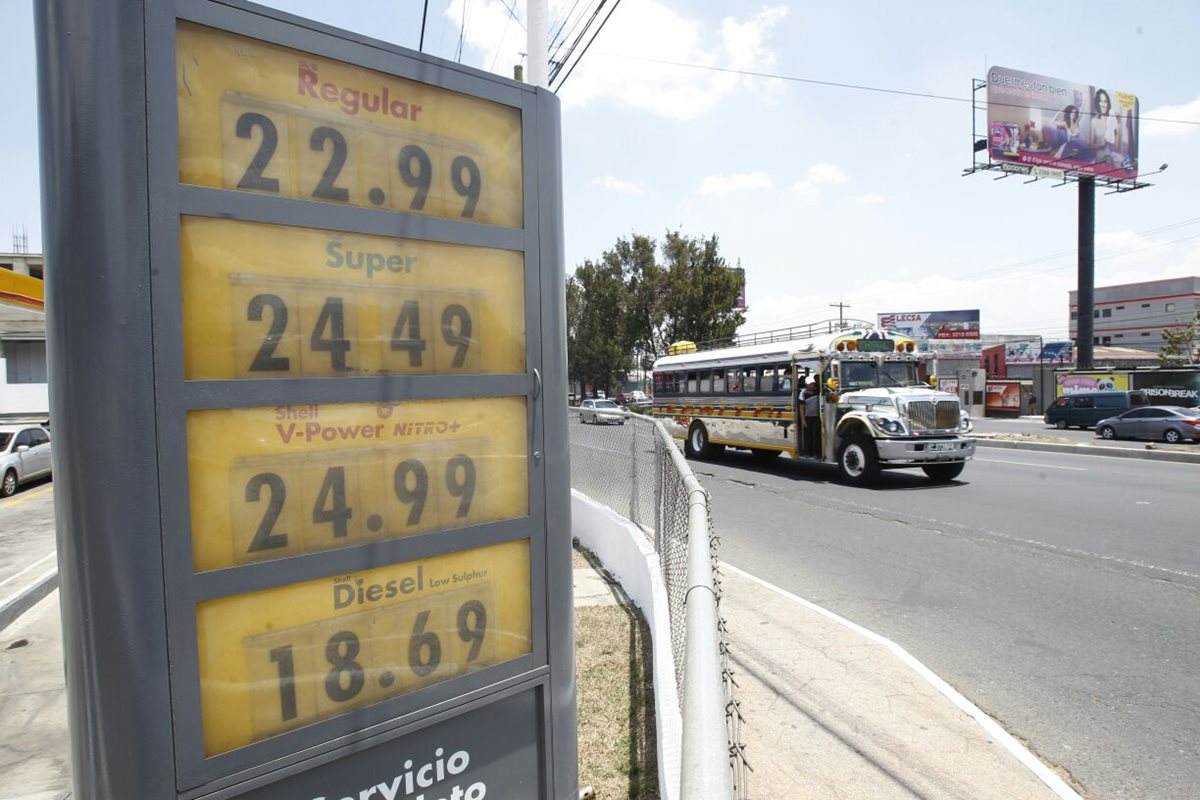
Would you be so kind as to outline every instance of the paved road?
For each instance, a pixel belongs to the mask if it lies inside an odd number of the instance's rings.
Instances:
[[[35,580],[48,570],[56,568],[53,505],[53,483],[45,480],[24,485],[13,496],[0,501],[0,602]]]
[[[1083,787],[1085,797],[1194,800],[1200,781],[1200,684],[1194,679],[1200,656],[1200,527],[1196,523],[1194,493],[1200,465],[985,449],[954,486],[934,487],[918,474],[886,473],[878,490],[856,490],[837,483],[832,468],[775,463],[766,468],[737,453],[719,463],[692,464],[713,496],[714,515],[727,561],[897,641]]]
[[[1005,419],[987,418],[974,420],[975,432],[981,434],[1014,434],[1067,441],[1065,442],[1102,446],[1112,446],[1144,450],[1149,442],[1137,440],[1124,440],[1108,441],[1100,439],[1093,429],[1083,430],[1075,429],[1059,430],[1042,422],[1040,418]],[[1200,444],[1188,443],[1177,445],[1167,445],[1161,441],[1153,444],[1159,449],[1181,449],[1187,452],[1200,453]]]

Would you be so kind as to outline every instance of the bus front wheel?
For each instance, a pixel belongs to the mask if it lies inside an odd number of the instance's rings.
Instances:
[[[879,477],[881,470],[877,451],[872,438],[859,432],[848,436],[842,443],[838,452],[838,468],[843,479],[852,484],[862,486],[873,484]]]

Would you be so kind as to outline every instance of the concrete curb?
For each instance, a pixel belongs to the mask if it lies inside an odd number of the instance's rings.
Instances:
[[[59,584],[58,568],[52,568],[32,583],[0,602],[0,631],[2,631],[18,619],[23,613],[31,608],[57,588]]]
[[[1046,452],[1121,458],[1128,458],[1187,463],[1200,463],[1200,450],[1194,453],[1173,451],[1124,448],[1101,446],[1085,444],[1068,444],[986,438],[976,433],[977,446],[1008,449],[1020,449]]]

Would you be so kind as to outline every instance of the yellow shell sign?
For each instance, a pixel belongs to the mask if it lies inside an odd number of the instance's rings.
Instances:
[[[524,539],[415,561],[381,567],[200,603],[196,611],[203,734],[206,756],[216,755],[267,737],[530,653],[532,648],[529,541]]]
[[[521,252],[213,218],[184,216],[180,224],[184,330],[185,379],[327,377],[380,374],[518,373],[525,371],[525,270]]]
[[[183,183],[458,219],[516,228],[523,226],[521,113],[518,109],[253,39],[182,22],[177,27],[177,85],[180,179]]]
[[[187,416],[188,462],[194,568],[203,571],[525,516],[529,514],[526,402],[524,397],[491,397],[475,399],[308,405],[190,411]]]

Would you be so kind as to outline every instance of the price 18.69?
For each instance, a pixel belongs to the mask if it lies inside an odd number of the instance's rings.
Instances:
[[[251,683],[250,708],[254,736],[261,738],[460,675],[497,662],[497,640],[502,634],[503,620],[498,619],[493,586],[483,583],[463,589],[420,597],[305,626],[246,638],[243,644]],[[349,581],[343,588],[348,598],[355,597],[362,588]]]

